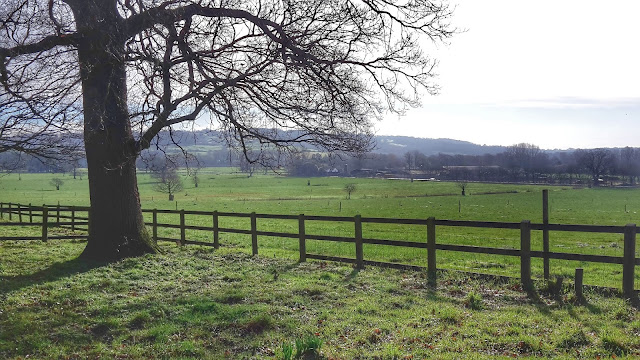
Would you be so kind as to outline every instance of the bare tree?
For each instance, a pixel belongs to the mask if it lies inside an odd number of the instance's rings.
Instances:
[[[404,153],[404,158],[406,163],[406,167],[408,171],[410,171],[416,169],[417,165],[416,166],[417,160],[417,156],[419,152],[417,151],[411,151]]]
[[[598,149],[578,150],[575,153],[576,159],[579,165],[589,173],[592,177],[592,182],[594,186],[599,186],[601,176],[603,175],[612,168],[615,162],[615,158],[610,150],[602,148],[596,148]]]
[[[60,190],[60,185],[61,187],[64,183],[65,182],[61,179],[59,178],[54,178],[50,180],[50,184],[56,188],[56,190]]]
[[[187,154],[185,160],[188,175],[190,176],[193,183],[195,188],[197,188],[200,182],[199,173],[202,167],[202,166],[199,160],[195,155],[191,154]]]
[[[56,45],[64,45],[65,41],[55,40],[56,32],[46,12],[46,2],[40,2],[10,0],[3,1],[0,13],[0,78],[2,89],[0,93],[0,153],[9,152],[23,153],[37,158],[41,161],[65,161],[82,149],[82,111],[80,102],[81,94],[79,90],[76,62],[68,45],[56,51],[51,49]],[[0,167],[10,165],[0,163]],[[58,33],[58,38],[63,34]]]
[[[166,154],[168,155],[154,157],[149,163],[148,168],[151,172],[151,177],[161,182],[165,182],[167,178],[175,174],[180,165],[179,161],[181,156],[173,154]]]
[[[242,155],[239,159],[239,168],[241,172],[249,174],[246,176],[251,178],[253,174],[256,169],[256,164],[252,162]]]
[[[82,157],[79,153],[74,153],[76,154],[70,154],[68,160],[62,164],[63,169],[71,175],[73,176],[73,179],[77,179],[79,175],[79,170]]]
[[[92,221],[84,257],[115,259],[158,250],[144,227],[137,186],[135,162],[141,151],[150,147],[163,128],[171,134],[172,126],[207,119],[225,132],[228,143],[239,147],[251,162],[260,148],[288,146],[306,141],[331,151],[361,152],[370,148],[371,120],[380,117],[385,109],[397,112],[419,103],[418,88],[434,94],[438,89],[432,82],[435,62],[420,49],[421,37],[442,43],[456,31],[448,24],[452,12],[447,5],[434,0],[403,1],[387,0],[308,1],[304,0],[165,0],[4,0],[0,12],[0,81],[3,87],[3,113],[14,113],[2,130],[46,140],[51,145],[61,144],[61,136],[49,135],[52,129],[71,133],[82,128],[88,169]]]
[[[356,184],[350,183],[345,185],[344,190],[348,195],[348,199],[352,198],[351,197],[351,194],[357,190],[357,188]]]
[[[167,168],[163,171],[154,172],[152,175],[158,182],[154,185],[154,190],[164,193],[168,194],[168,198],[170,201],[174,200],[174,194],[179,191],[183,190],[183,183],[181,178],[177,173],[175,169],[171,168]]]
[[[196,187],[197,188],[200,182],[200,178],[197,173],[198,172],[194,172],[193,174],[192,172],[191,178],[194,185],[194,187]]]
[[[519,170],[523,171],[527,180],[534,181],[533,176],[536,171],[544,167],[548,161],[548,157],[541,150],[537,145],[525,143],[521,143],[510,146],[507,151],[508,166],[514,170]]]
[[[468,185],[468,182],[464,181],[459,181],[455,183],[461,190],[461,194],[462,196],[466,196],[466,189]]]
[[[627,175],[629,178],[629,184],[633,186],[635,182],[634,180],[640,171],[640,149],[630,147],[626,147],[620,150],[620,170],[623,175]]]

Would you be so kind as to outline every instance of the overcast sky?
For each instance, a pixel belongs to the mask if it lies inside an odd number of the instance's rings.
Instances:
[[[437,83],[442,87],[441,94],[435,97],[425,96],[422,107],[408,112],[402,117],[390,115],[376,126],[378,134],[457,139],[490,145],[509,145],[522,142],[532,143],[546,149],[640,146],[640,1],[632,0],[593,1],[589,0],[482,0],[452,0],[456,7],[453,24],[468,31],[455,36],[448,45],[432,51],[440,61]]]

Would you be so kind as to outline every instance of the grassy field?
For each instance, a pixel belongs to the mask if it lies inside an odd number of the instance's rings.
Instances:
[[[54,242],[6,242],[0,245],[0,358],[111,359],[286,359],[289,349],[295,354],[297,341],[301,350],[318,349],[313,357],[309,351],[306,359],[450,359],[539,358],[572,359],[637,358],[640,354],[640,317],[635,309],[623,300],[586,290],[587,303],[577,303],[567,288],[554,295],[550,286],[538,286],[539,292],[531,297],[520,290],[517,281],[499,282],[489,279],[473,279],[462,273],[448,272],[440,273],[437,287],[431,286],[424,273],[368,268],[359,272],[339,264],[320,262],[299,263],[282,257],[252,256],[232,246],[215,250],[196,246],[178,247],[172,244],[163,246],[164,253],[110,264],[89,263],[77,259],[85,244],[77,241]]]
[[[633,358],[640,355],[640,317],[636,308],[618,298],[587,289],[586,303],[577,302],[570,291],[570,281],[556,294],[551,283],[537,282],[537,293],[530,296],[520,290],[517,280],[503,282],[456,272],[439,273],[437,286],[430,285],[424,273],[369,268],[359,272],[343,265],[316,261],[297,264],[297,240],[259,237],[260,256],[250,257],[250,239],[247,235],[222,234],[220,250],[190,246],[163,245],[164,254],[105,265],[76,260],[84,245],[82,241],[2,242],[0,250],[0,358],[173,358],[286,359],[289,352],[320,347],[318,359],[459,359],[531,357],[550,358]],[[539,186],[470,184],[464,198],[454,183],[330,178],[288,178],[258,174],[250,178],[227,169],[204,169],[200,175],[201,183],[197,189],[185,178],[185,190],[175,196],[178,203],[167,201],[167,195],[152,191],[152,178],[142,173],[139,180],[143,208],[296,214],[353,216],[456,219],[518,222],[524,219],[541,222],[541,190]],[[638,222],[640,189],[574,189],[566,187],[550,187],[551,223],[621,225]],[[88,205],[88,185],[86,178],[74,180],[70,175],[30,174],[0,176],[0,201],[18,203]],[[438,252],[438,268],[518,276],[518,258],[446,252]],[[551,250],[622,256],[622,236],[551,232]],[[438,227],[438,242],[514,248],[519,248],[519,231]],[[571,278],[576,267],[585,267],[585,283],[620,288],[621,266],[562,261],[551,261],[551,274]],[[365,247],[365,259],[425,265],[427,251],[393,249],[372,245]],[[425,241],[425,227],[364,224],[364,237]],[[308,252],[354,257],[352,245],[308,240]],[[352,224],[308,222],[307,232],[348,237],[353,235]],[[259,230],[297,232],[297,222],[259,220]],[[249,227],[248,219],[222,218],[220,227]],[[6,235],[37,234],[38,228],[1,228]],[[189,231],[188,239],[212,241],[210,232]],[[210,226],[210,217],[187,217],[188,224]],[[357,190],[348,201],[343,189],[346,183],[356,183]],[[533,260],[533,277],[542,277],[542,260]],[[59,192],[48,181],[57,176],[65,180]],[[541,249],[541,234],[533,232],[533,249]],[[161,215],[159,222],[178,223],[176,215]],[[167,230],[159,235],[179,237],[178,232]]]
[[[250,178],[229,168],[202,169],[200,175],[201,183],[197,189],[185,176],[185,190],[176,195],[176,202],[167,201],[167,195],[152,191],[153,180],[148,174],[140,173],[139,184],[143,208],[174,209],[291,214],[386,217],[455,219],[518,222],[525,220],[542,222],[542,186],[487,184],[470,184],[467,190],[468,196],[459,196],[460,190],[454,183],[438,182],[413,182],[397,180],[335,178],[292,178],[257,174]],[[573,189],[569,187],[550,187],[550,218],[552,223],[615,225],[639,223],[640,189]],[[86,179],[73,179],[70,175],[30,174],[11,174],[0,178],[0,201],[40,204],[88,205],[88,183]],[[513,276],[519,275],[519,259],[513,257],[439,251],[438,268]],[[551,251],[619,256],[623,254],[623,235],[551,232]],[[513,230],[438,227],[437,236],[440,243],[512,248],[519,249],[519,231]],[[551,260],[551,274],[571,278],[577,266],[585,269],[585,283],[620,288],[622,277],[621,266],[557,260]],[[426,250],[404,249],[365,244],[364,253],[367,260],[389,261],[424,266],[426,262]],[[363,237],[415,241],[427,241],[424,226],[364,224]],[[260,237],[260,254],[295,259],[297,255],[297,240]],[[308,253],[355,257],[353,245],[308,240]],[[307,223],[307,233],[340,236],[353,236],[353,224],[318,222]],[[268,231],[297,231],[297,221],[259,220],[258,229]],[[222,234],[221,244],[243,247],[249,252],[250,240],[246,235]],[[221,218],[220,227],[250,228],[248,219]],[[210,217],[187,216],[188,225],[212,226]],[[210,232],[187,231],[187,239],[212,241]],[[535,230],[532,234],[532,249],[542,250],[542,233]],[[532,259],[533,277],[542,277],[542,259]],[[54,176],[66,181],[58,192],[48,183]],[[178,223],[178,215],[161,215],[158,220],[163,223]],[[357,189],[347,201],[344,185],[355,182]],[[160,236],[180,237],[177,230],[161,230]],[[636,288],[640,288],[640,272],[636,273]]]

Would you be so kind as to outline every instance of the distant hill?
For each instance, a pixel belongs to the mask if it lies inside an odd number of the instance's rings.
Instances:
[[[449,139],[441,139],[419,138],[403,136],[375,136],[376,148],[373,152],[400,155],[410,151],[418,151],[428,156],[442,153],[452,155],[474,155],[495,154],[503,152],[508,148],[501,146],[492,146],[480,145],[465,141]]]
[[[508,148],[501,146],[492,146],[480,145],[465,141],[449,139],[440,139],[420,138],[404,136],[384,136],[375,136],[375,148],[372,152],[383,154],[394,154],[400,156],[410,151],[418,151],[428,156],[440,153],[452,155],[473,155],[496,154],[504,151]],[[194,132],[174,131],[174,138],[183,146],[195,152],[205,152],[208,150],[220,150],[224,145],[220,139],[218,131],[198,131]],[[307,145],[302,145],[308,148],[314,148]]]

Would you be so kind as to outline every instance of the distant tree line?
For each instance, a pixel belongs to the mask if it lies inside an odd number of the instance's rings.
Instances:
[[[318,153],[303,153],[291,158],[287,167],[289,174],[295,176],[341,176],[431,178],[442,180],[535,183],[580,184],[597,186],[610,183],[636,185],[640,176],[640,148],[627,147],[620,149],[608,149],[602,148],[559,151],[545,151],[532,144],[521,143],[510,146],[503,153],[479,155],[453,155],[440,153],[436,155],[426,155],[418,151],[406,152],[402,157],[391,154],[369,154],[359,157],[342,157],[328,156]]]
[[[606,148],[546,151],[533,144],[521,143],[510,146],[502,153],[478,155],[456,155],[441,153],[433,155],[426,155],[419,151],[409,151],[403,155],[370,153],[359,156],[334,155],[308,149],[290,153],[283,157],[270,154],[262,159],[273,159],[280,157],[279,162],[251,162],[241,153],[224,148],[191,154],[185,153],[166,153],[159,151],[148,151],[136,162],[139,169],[151,172],[165,165],[168,160],[176,168],[186,166],[196,185],[198,181],[198,171],[203,167],[233,166],[251,177],[254,173],[277,169],[291,176],[306,177],[329,176],[429,178],[441,180],[532,183],[580,184],[597,186],[610,183],[635,185],[640,177],[640,148],[629,147],[613,149]],[[37,158],[10,152],[0,153],[0,162],[11,163],[14,172],[33,172],[68,173],[82,176],[78,169],[86,166],[85,159],[78,158],[64,162],[44,162]]]
[[[63,160],[57,159],[46,159],[28,154],[11,151],[0,153],[0,171],[5,171],[21,173],[68,173],[72,175],[76,178],[82,175],[79,169],[86,168],[86,160],[78,153]]]

